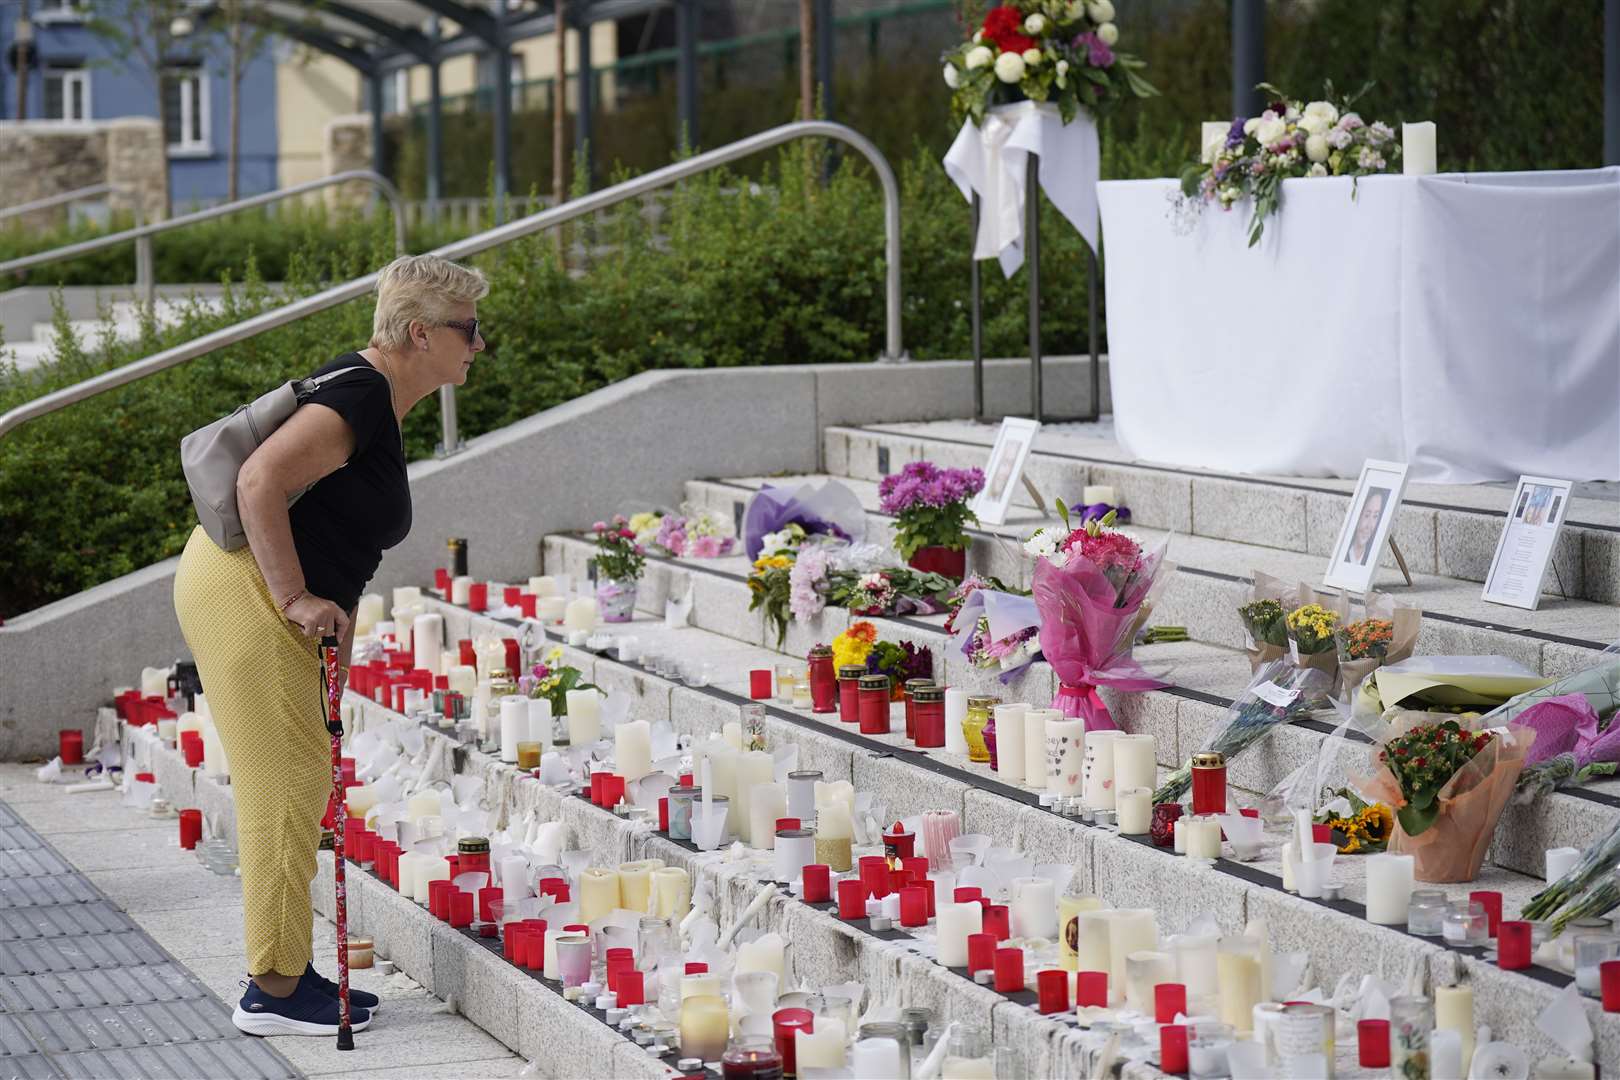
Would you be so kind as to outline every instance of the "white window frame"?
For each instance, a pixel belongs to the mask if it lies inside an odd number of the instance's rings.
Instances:
[[[204,157],[212,155],[211,136],[210,78],[205,68],[172,68],[166,79],[181,85],[180,100],[181,108],[180,141],[167,144],[170,157]],[[201,117],[193,115],[193,96],[184,93],[183,85],[188,81],[196,83],[195,108]],[[201,138],[196,140],[188,138],[194,119],[201,119],[196,126],[201,131]]]
[[[59,79],[62,83],[63,117],[47,118],[52,123],[72,124],[89,122],[93,115],[90,72],[87,68],[53,67],[47,66],[42,73],[43,80]],[[75,83],[81,86],[82,92],[83,116],[72,116],[72,88]]]

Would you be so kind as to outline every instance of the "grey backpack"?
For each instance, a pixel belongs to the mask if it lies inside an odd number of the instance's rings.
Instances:
[[[237,506],[236,489],[238,473],[248,457],[304,403],[323,384],[352,370],[377,370],[367,365],[356,365],[304,380],[291,380],[225,416],[183,437],[180,447],[182,467],[200,524],[206,533],[223,551],[235,551],[247,543]],[[309,489],[305,488],[288,498],[289,508]]]

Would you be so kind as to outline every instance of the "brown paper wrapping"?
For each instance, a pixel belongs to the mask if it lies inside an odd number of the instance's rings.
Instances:
[[[1416,837],[1406,835],[1397,817],[1387,850],[1414,855],[1414,878],[1428,883],[1457,883],[1475,880],[1493,839],[1497,823],[1513,791],[1535,734],[1531,728],[1515,724],[1499,735],[1451,778],[1438,794],[1440,814],[1432,826]],[[1384,802],[1396,810],[1407,805],[1395,776],[1377,760],[1377,749],[1369,757],[1372,775],[1359,778],[1357,785],[1367,800]],[[1401,712],[1392,719],[1387,737],[1394,738],[1420,724],[1457,720],[1464,730],[1476,732],[1484,729],[1479,718],[1465,720],[1450,714]]]
[[[1379,604],[1371,595],[1363,617],[1391,619],[1392,627],[1392,639],[1383,659],[1369,658],[1354,660],[1339,660],[1340,679],[1337,694],[1342,698],[1353,694],[1363,680],[1380,667],[1407,659],[1413,654],[1421,628],[1422,610],[1414,607]],[[1386,601],[1388,597],[1377,597]]]

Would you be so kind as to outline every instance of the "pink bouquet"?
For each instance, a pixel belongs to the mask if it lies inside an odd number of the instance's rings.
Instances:
[[[1038,530],[1025,544],[1025,550],[1038,558],[1033,580],[1033,597],[1040,614],[1040,647],[1059,679],[1060,689],[1052,705],[1066,716],[1085,719],[1087,731],[1118,728],[1097,690],[1104,686],[1127,691],[1151,690],[1167,685],[1147,672],[1131,655],[1135,634],[1151,613],[1152,601],[1169,577],[1163,543],[1147,553],[1136,542],[1112,529],[1113,513],[1071,530],[1067,506],[1057,503],[1065,528]]]

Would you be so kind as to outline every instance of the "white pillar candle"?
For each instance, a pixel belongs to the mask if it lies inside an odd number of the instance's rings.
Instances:
[[[1118,909],[1111,912],[1109,968],[1111,1000],[1119,1000],[1123,995],[1126,977],[1126,959],[1132,952],[1157,951],[1159,943],[1155,912],[1150,909]]]
[[[174,718],[164,717],[158,720],[157,727],[157,733],[159,740],[169,744],[177,741],[177,723]]]
[[[469,703],[476,691],[477,683],[477,675],[475,666],[458,664],[450,667],[446,673],[448,690],[461,694]]]
[[[969,1058],[947,1055],[942,1062],[940,1073],[941,1080],[995,1080],[994,1059],[989,1055],[976,1058]]]
[[[1562,847],[1547,850],[1545,854],[1545,878],[1548,883],[1556,882],[1571,870],[1579,862],[1581,853],[1579,849],[1572,847]]]
[[[428,856],[415,879],[415,887],[413,898],[417,904],[427,904],[429,900],[429,886],[432,881],[450,880],[450,866],[448,860],[440,856]]]
[[[457,605],[466,606],[470,599],[470,588],[473,582],[472,577],[463,575],[452,578],[451,586],[451,602]]]
[[[357,607],[355,619],[355,633],[357,637],[369,636],[373,634],[378,623],[384,620],[386,614],[383,597],[379,594],[366,594],[361,596]]]
[[[1155,987],[1161,983],[1175,982],[1173,958],[1167,953],[1151,950],[1131,952],[1127,957],[1127,975],[1125,987],[1125,998],[1127,1006],[1136,1011],[1151,1015],[1155,1010]]]
[[[620,878],[615,870],[599,868],[587,868],[581,872],[577,897],[580,910],[579,922],[588,924],[611,913],[621,906]]]
[[[141,692],[143,697],[167,697],[167,688],[168,668],[143,668],[141,679]]]
[[[1131,788],[1154,788],[1156,779],[1156,751],[1155,740],[1152,735],[1120,733],[1114,737],[1113,754],[1115,788],[1116,792]]]
[[[853,1075],[864,1080],[905,1080],[909,1075],[909,1060],[902,1060],[902,1047],[898,1041],[885,1038],[869,1038],[856,1041],[851,1050],[850,1064]]]
[[[592,597],[579,597],[568,602],[564,613],[564,625],[567,630],[589,632],[597,628],[598,622],[598,610],[596,600]]]
[[[1111,968],[1111,930],[1113,923],[1113,912],[1108,910],[1083,910],[1073,916],[1075,927],[1074,945],[1076,970],[1109,972]]]
[[[503,904],[503,921],[510,921],[514,918],[519,902],[527,897],[529,893],[527,878],[528,866],[526,859],[521,856],[508,856],[500,861],[499,865]]]
[[[1436,1031],[1448,1030],[1457,1033],[1461,1040],[1460,1062],[1471,1062],[1474,1050],[1475,1034],[1474,996],[1471,987],[1464,985],[1444,987],[1436,987],[1434,991]],[[1441,1074],[1437,1069],[1433,1075],[1439,1080]]]
[[[548,625],[554,625],[562,622],[566,614],[567,600],[560,596],[542,596],[537,603],[537,618],[542,622]]]
[[[1368,855],[1363,861],[1366,869],[1366,916],[1368,921],[1379,925],[1406,926],[1410,898],[1414,880],[1414,857],[1410,855],[1384,853]]]
[[[784,979],[784,966],[785,941],[779,934],[772,932],[738,946],[735,973],[739,974],[751,971],[770,971],[776,974],[779,987]]]
[[[363,819],[368,812],[379,803],[379,793],[375,785],[363,784],[347,788],[345,792],[345,803],[348,816]]]
[[[1088,732],[1085,739],[1082,800],[1085,806],[1092,809],[1114,809],[1116,804],[1114,780],[1114,741],[1119,732],[1108,730]]]
[[[1079,931],[1077,923],[1078,916],[1083,913],[1100,911],[1102,907],[1101,899],[1093,895],[1069,893],[1059,899],[1057,907],[1057,918],[1060,967],[1072,972],[1078,970],[1077,944]]]
[[[417,822],[426,817],[437,817],[441,815],[442,805],[440,794],[437,790],[430,789],[413,794],[407,804],[406,821]]]
[[[711,748],[706,757],[710,770],[714,797],[723,796],[731,800],[728,816],[731,832],[740,834],[747,826],[737,822],[738,806],[738,761],[741,756],[739,752],[728,746],[711,744]]]
[[[802,826],[808,828],[812,826],[815,816],[815,784],[824,774],[811,769],[788,773],[786,784],[787,816],[800,819]]]
[[[560,980],[561,976],[560,966],[557,957],[556,942],[559,937],[564,935],[565,931],[560,926],[554,927],[548,925],[543,938],[543,953],[542,976],[550,980]]]
[[[507,763],[514,763],[518,760],[517,747],[519,742],[527,741],[529,725],[529,699],[516,695],[508,695],[500,698],[500,760]]]
[[[652,771],[651,762],[650,725],[647,720],[624,721],[617,725],[614,732],[615,744],[615,772],[624,777],[626,782],[636,781]]]
[[[1252,1030],[1254,1005],[1263,1000],[1261,990],[1261,959],[1253,942],[1241,939],[1234,942],[1222,941],[1217,956],[1217,981],[1221,1021],[1232,1025],[1235,1031],[1246,1034]]]
[[[422,598],[422,590],[415,586],[399,586],[392,589],[392,603],[394,607],[401,607],[421,604]]]
[[[733,799],[736,816],[736,832],[743,842],[752,846],[763,848],[767,847],[766,838],[756,835],[756,821],[752,812],[752,801],[756,788],[770,783],[774,776],[774,764],[772,755],[764,751],[746,751],[739,756],[736,780],[736,794]],[[770,832],[774,832],[774,815],[770,822]],[[785,795],[782,803],[785,810]]]
[[[651,909],[652,887],[652,873],[662,867],[662,860],[650,859],[621,864],[618,870],[620,893],[620,906],[637,913],[649,913]]]
[[[1011,890],[1010,915],[1010,930],[1013,937],[1051,939],[1057,938],[1057,908],[1054,882],[1048,878],[1027,877],[1013,879]]]
[[[1189,822],[1186,829],[1186,854],[1192,858],[1215,860],[1220,858],[1221,850],[1221,829],[1218,816],[1212,814],[1195,816]]]
[[[652,871],[653,899],[652,914],[677,924],[689,913],[691,906],[691,885],[689,873],[682,867],[666,867]]]
[[[1030,708],[1024,714],[1024,775],[1026,784],[1038,788],[1044,786],[1046,774],[1046,726],[1049,720],[1062,720],[1061,712],[1054,709],[1040,709]]]
[[[1152,789],[1145,787],[1133,787],[1120,790],[1117,797],[1119,830],[1122,835],[1145,835],[1150,832],[1151,820],[1151,801]]]
[[[528,580],[528,591],[538,598],[557,596],[559,592],[555,578],[548,576],[531,576]]]
[[[969,753],[962,725],[967,711],[967,696],[965,691],[957,688],[947,688],[945,692],[945,744],[944,748],[947,753],[965,756]]]
[[[551,702],[544,698],[532,698],[528,700],[527,727],[527,741],[537,742],[541,744],[542,754],[550,752],[553,742]]]
[[[600,737],[600,696],[596,690],[569,690],[566,694],[568,731],[571,746],[577,748],[594,744]]]
[[[1028,710],[1027,704],[1013,703],[994,706],[995,735],[997,747],[997,773],[1003,780],[1014,783],[1026,782],[1025,767],[1026,756],[1024,742],[1025,734],[1024,715]]]
[[[1169,950],[1175,961],[1176,979],[1186,986],[1189,999],[1204,999],[1212,1007],[1214,998],[1218,991],[1218,975],[1217,964],[1218,942],[1214,935],[1177,935],[1168,942]]]
[[[429,670],[435,675],[443,674],[444,634],[443,616],[434,613],[416,615],[413,624],[413,643],[414,663],[416,668]]]
[[[823,1015],[816,1018],[814,1031],[798,1030],[795,1034],[795,1049],[797,1066],[801,1070],[808,1067],[841,1069],[845,1066],[847,1034],[845,1022],[837,1017]]]
[[[1431,121],[1407,122],[1402,124],[1402,161],[1403,173],[1407,175],[1431,175],[1437,171],[1436,125]]]
[[[420,603],[393,607],[392,612],[397,646],[400,651],[410,653],[414,652],[414,620],[425,612]]]
[[[210,725],[203,732],[203,742],[204,750],[203,771],[206,776],[217,778],[228,776],[229,772],[228,761],[216,728]]]
[[[1430,1075],[1433,1080],[1464,1080],[1462,1041],[1458,1032],[1437,1027],[1431,1034],[1430,1051]]]
[[[1184,855],[1187,851],[1187,829],[1188,821],[1184,816],[1173,821],[1173,847],[1174,853]]]
[[[739,751],[743,750],[743,735],[742,726],[739,721],[729,721],[724,724],[722,729],[721,738],[727,746]]]
[[[482,680],[490,680],[496,670],[504,670],[506,666],[506,651],[504,643],[501,638],[493,636],[480,636],[475,639],[474,644],[477,666],[477,679]],[[507,672],[515,678],[519,673]]]
[[[1048,718],[1045,724],[1045,750],[1046,762],[1044,785],[1046,790],[1053,795],[1061,797],[1080,796],[1084,790],[1084,773],[1085,749],[1088,738],[1082,719]]]
[[[775,837],[775,854],[773,870],[776,880],[790,884],[801,878],[803,867],[816,862],[813,833],[802,828],[791,833],[805,833],[804,836],[785,834]]]
[[[936,915],[938,962],[949,967],[965,967],[967,963],[967,944],[969,935],[982,932],[982,905],[976,903],[942,903],[936,902]]]
[[[406,851],[401,853],[397,861],[397,886],[399,894],[407,898],[414,896],[415,888],[414,881],[418,865],[426,857],[413,852]]]
[[[776,821],[786,815],[786,799],[783,785],[773,782],[752,784],[749,791],[748,803],[750,820],[748,828],[751,846],[765,850],[775,850]]]

